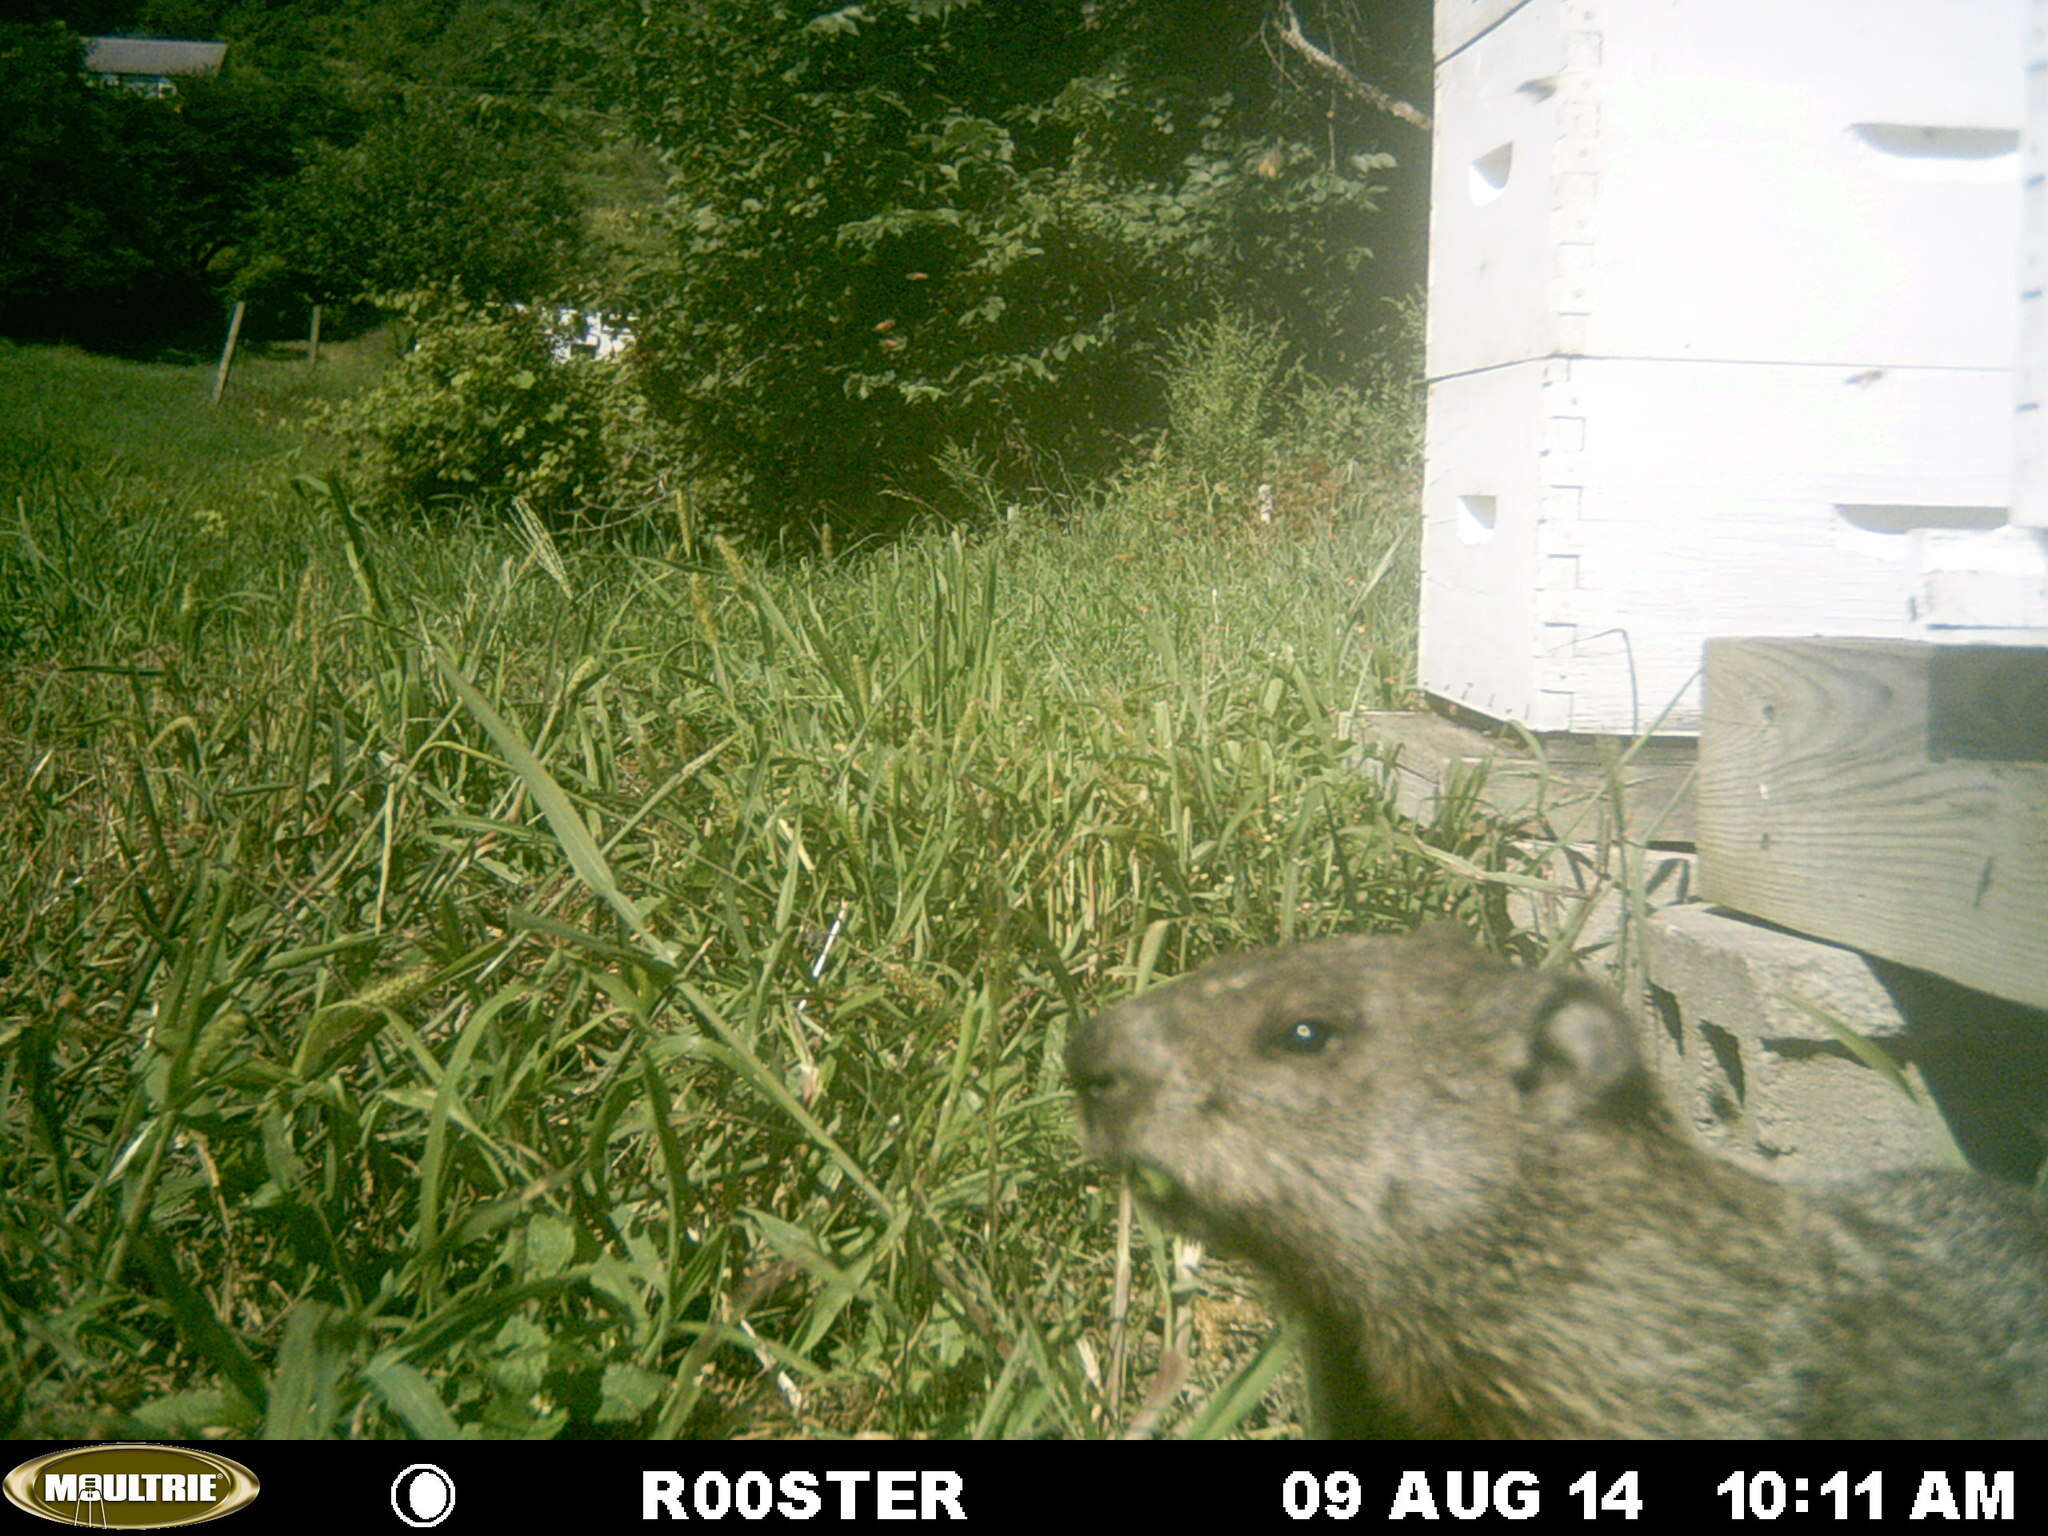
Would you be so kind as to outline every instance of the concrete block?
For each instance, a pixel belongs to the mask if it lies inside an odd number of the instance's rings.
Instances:
[[[1457,803],[1476,799],[1486,813],[1516,828],[1532,827],[1561,842],[1590,844],[1626,838],[1635,842],[1690,843],[1694,837],[1690,790],[1697,750],[1691,739],[1626,742],[1610,738],[1535,738],[1483,730],[1429,711],[1358,711],[1340,712],[1337,729],[1358,747],[1355,761],[1376,764],[1385,790],[1403,816],[1427,826]]]
[[[1857,952],[1758,925],[1709,907],[1689,904],[1652,913],[1644,942],[1651,1006],[1646,1042],[1662,1079],[1704,1140],[1779,1177],[1819,1180],[1880,1170],[1940,1164],[1947,1154],[1948,1135],[1913,1059],[1909,1022],[1870,962]],[[1810,1009],[1824,1012],[1898,1060],[1917,1096],[1911,1097],[1865,1063]]]

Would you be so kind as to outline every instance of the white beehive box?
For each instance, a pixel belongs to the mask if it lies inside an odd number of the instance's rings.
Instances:
[[[2027,97],[2022,152],[2023,180],[2019,340],[2016,383],[2016,441],[2014,523],[2048,530],[2048,296],[2043,295],[2048,286],[2048,0],[2028,0],[2024,54]]]
[[[1426,476],[1421,681],[1432,693],[1542,731],[1697,730],[1700,646],[1708,635],[1923,634],[1929,585],[1922,554],[1937,545],[1950,563],[2009,532],[2019,212],[2022,0],[1527,0],[1520,6],[1440,0],[1438,35],[1457,49],[1438,63],[1429,350],[1431,425]]]
[[[1791,636],[1828,633],[1907,638],[1920,579],[1915,549],[1930,528],[1965,537],[2004,524],[2010,440],[2009,378],[1996,370],[1891,370],[1868,382],[1843,369],[1552,357],[1435,383],[1430,398],[1421,661],[1423,686],[1482,713],[1541,730],[1631,734],[1698,730],[1700,645],[1708,635]]]
[[[1517,9],[1522,0],[1438,0],[1434,16],[1434,57],[1440,61],[1450,56]]]
[[[2020,0],[1531,0],[1438,67],[1432,206],[1431,370],[1445,375],[1558,352],[1697,360],[2000,368],[2011,366],[2022,94]]]

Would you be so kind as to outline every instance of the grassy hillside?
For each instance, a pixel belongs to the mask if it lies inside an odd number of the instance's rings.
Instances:
[[[205,405],[206,373],[13,348],[0,364],[0,841],[0,1429],[18,1435],[1106,1435],[1134,1413],[1162,1337],[1194,1337],[1197,1376],[1162,1424],[1177,1433],[1283,1425],[1291,1398],[1218,1391],[1240,1367],[1258,1390],[1281,1360],[1262,1323],[1176,1289],[1165,1246],[1138,1227],[1128,1330],[1110,1328],[1117,1192],[1077,1161],[1059,1060],[1070,1028],[1102,1003],[1227,947],[1343,928],[1388,927],[1485,902],[1384,809],[1331,730],[1338,709],[1400,702],[1412,627],[1411,482],[1341,463],[1312,466],[1322,502],[1278,521],[1172,506],[1157,477],[1087,510],[1032,509],[862,555],[768,567],[688,533],[582,548],[503,526],[364,523],[327,467],[299,417],[316,394],[289,361],[249,366],[220,411]]]

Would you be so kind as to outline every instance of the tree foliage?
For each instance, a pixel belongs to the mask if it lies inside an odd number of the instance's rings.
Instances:
[[[87,87],[79,71],[82,42],[55,23],[35,25],[0,24],[0,312],[10,316],[58,303],[73,293],[111,287],[132,278],[142,262],[127,229],[132,198],[121,170],[113,122]]]
[[[784,0],[706,0],[645,13],[627,102],[640,132],[669,155],[673,251],[635,297],[660,394],[708,456],[778,511],[858,505],[887,490],[921,495],[941,444],[963,443],[1007,474],[1094,470],[1112,460],[1157,412],[1158,362],[1169,337],[1191,320],[1227,307],[1277,326],[1293,356],[1336,373],[1361,361],[1372,325],[1365,283],[1377,195],[1392,157],[1306,94],[1285,92],[1257,40],[1263,6],[1240,0],[878,0],[822,12]]]
[[[53,22],[39,25],[0,25],[0,324],[10,330],[81,335],[89,340],[118,335],[140,320],[147,331],[194,309],[214,323],[217,290],[227,277],[223,257],[245,239],[266,190],[297,171],[301,145],[347,120],[328,96],[249,74],[185,80],[172,98],[152,99],[90,85],[80,71],[81,38]]]
[[[528,301],[567,288],[577,301],[632,310],[653,397],[686,434],[706,472],[769,520],[912,504],[946,483],[940,465],[978,464],[1007,482],[1089,475],[1116,462],[1164,419],[1163,372],[1190,324],[1229,313],[1277,337],[1283,362],[1333,382],[1356,378],[1374,350],[1380,297],[1412,286],[1419,243],[1383,217],[1384,193],[1416,198],[1423,136],[1350,101],[1274,38],[1276,15],[1405,97],[1426,98],[1428,0],[911,0],[819,7],[818,0],[390,0],[49,0],[73,22],[225,36],[230,68],[167,106],[87,88],[61,26],[0,31],[0,323],[40,326],[123,293],[140,305],[175,283],[209,312],[226,291],[302,302],[437,288],[477,301]],[[666,234],[645,246],[636,207],[662,196],[639,145],[660,155]]]
[[[39,24],[0,23],[0,330],[101,342],[166,340],[185,316],[216,336],[221,300],[231,295],[303,302],[438,285],[525,300],[547,291],[579,236],[574,200],[565,184],[556,95],[586,93],[608,32],[565,30],[600,0],[541,7],[504,0],[412,0],[366,7],[351,0],[147,0],[99,5],[53,3]],[[228,39],[228,60],[220,76],[183,78],[174,97],[153,100],[90,84],[80,69],[84,27]]]
[[[267,211],[259,250],[244,281],[253,287],[282,287],[318,299],[335,300],[437,287],[458,289],[470,298],[524,302],[548,291],[564,269],[578,229],[577,211],[549,145],[519,119],[444,99],[426,98],[380,117],[352,145],[320,145],[299,174],[279,189]]]

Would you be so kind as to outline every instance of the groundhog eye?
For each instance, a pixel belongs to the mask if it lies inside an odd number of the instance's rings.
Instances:
[[[1283,1022],[1267,1027],[1263,1044],[1272,1054],[1313,1055],[1322,1052],[1338,1034],[1337,1027],[1325,1021],[1309,1018]]]

